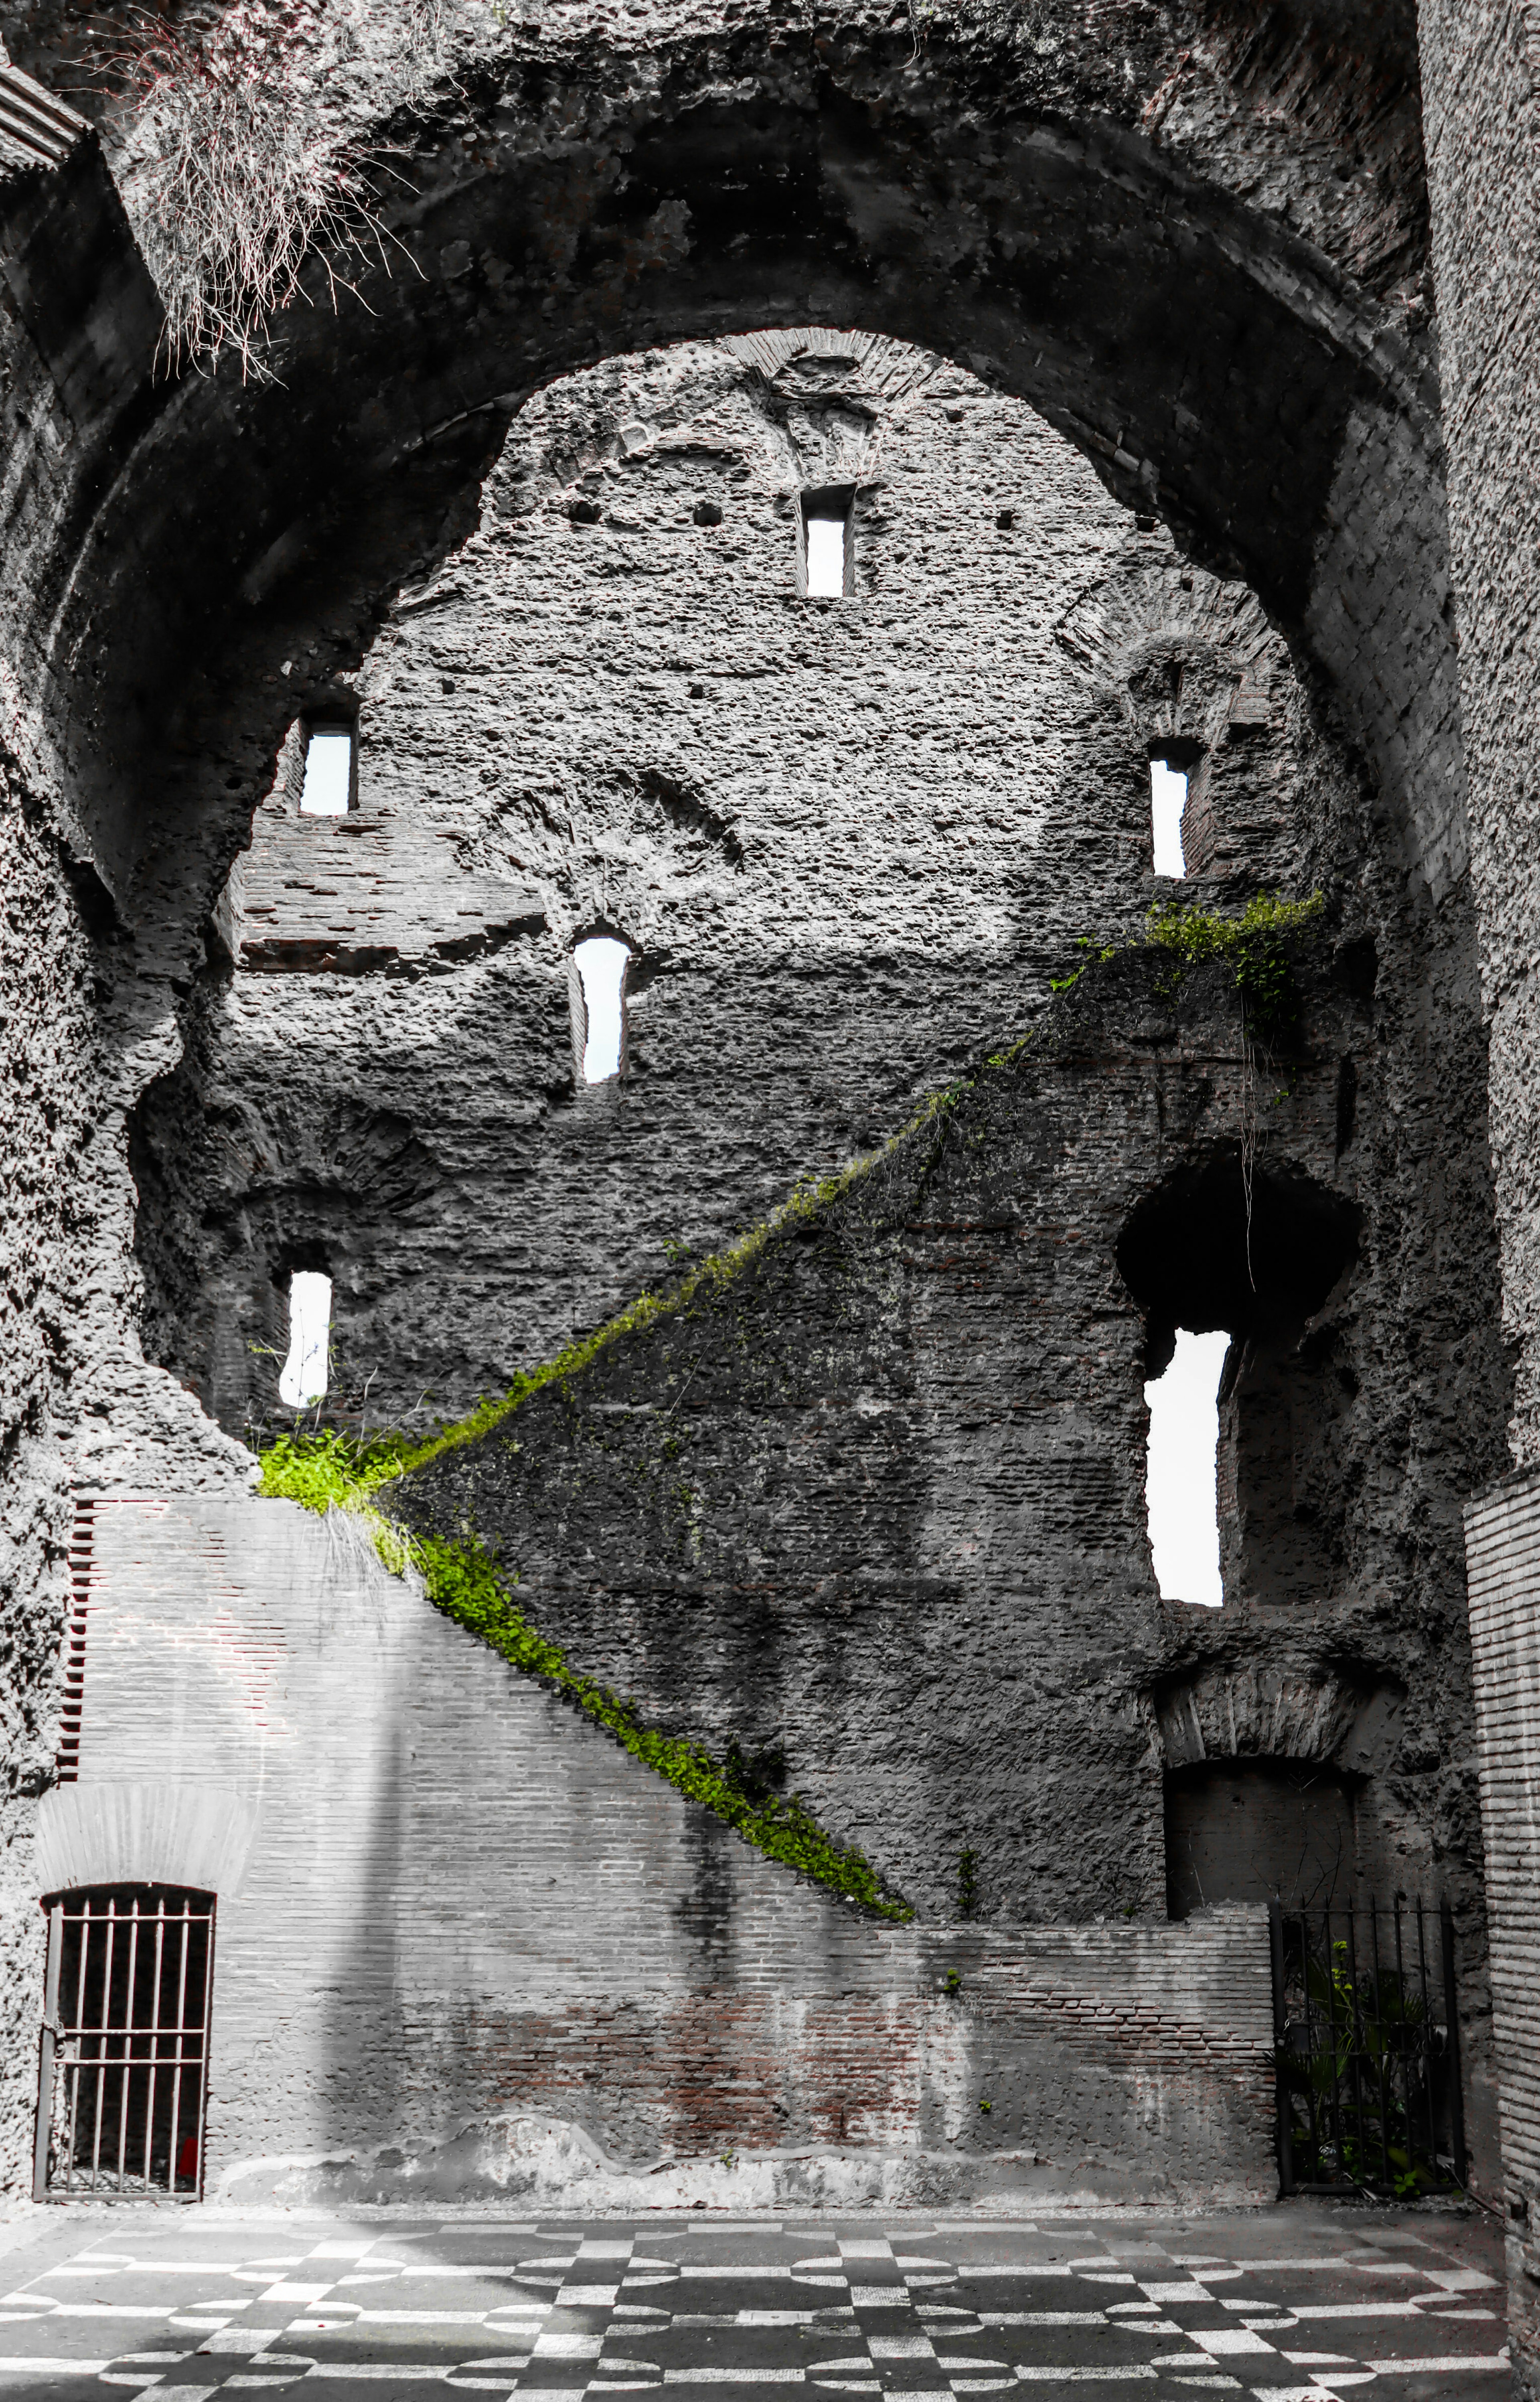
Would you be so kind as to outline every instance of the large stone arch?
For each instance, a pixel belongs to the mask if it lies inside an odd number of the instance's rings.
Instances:
[[[231,368],[157,388],[143,328],[116,360],[114,402],[63,504],[38,522],[31,634],[73,732],[64,765],[92,854],[131,916],[159,916],[177,835],[210,834],[198,905],[203,909],[274,752],[293,679],[357,650],[361,626],[474,488],[505,410],[545,379],[610,352],[693,335],[822,322],[884,333],[963,359],[1066,431],[1123,501],[1167,520],[1199,559],[1253,584],[1266,610],[1333,691],[1343,729],[1368,761],[1415,877],[1439,893],[1464,862],[1435,382],[1405,318],[1273,213],[1252,209],[1161,134],[1171,106],[1169,61],[1152,36],[1129,37],[1124,63],[1148,131],[1082,42],[1048,90],[962,46],[916,49],[910,33],[765,24],[681,35],[646,57],[523,33],[457,93],[392,127],[414,189],[393,213],[404,251],[342,308],[291,309],[274,359],[281,383],[242,386]],[[211,740],[219,752],[213,796],[186,790]],[[126,792],[146,764],[154,795]]]

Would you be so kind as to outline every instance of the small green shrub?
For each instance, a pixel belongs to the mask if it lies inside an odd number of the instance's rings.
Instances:
[[[1319,890],[1308,901],[1289,904],[1277,895],[1257,895],[1238,917],[1225,918],[1171,900],[1151,910],[1146,919],[1145,944],[1171,954],[1175,972],[1166,988],[1172,992],[1189,970],[1216,958],[1231,961],[1250,1032],[1267,1048],[1287,1034],[1299,1017],[1299,1005],[1292,954],[1298,941],[1313,933],[1326,907]]]

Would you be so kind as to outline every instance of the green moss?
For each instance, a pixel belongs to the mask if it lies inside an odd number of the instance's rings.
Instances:
[[[690,1799],[701,1803],[761,1851],[884,1917],[903,1922],[914,1915],[908,1903],[885,1893],[873,1869],[859,1850],[840,1844],[823,1830],[797,1794],[784,1799],[757,1790],[736,1745],[724,1764],[716,1761],[701,1747],[641,1724],[634,1705],[572,1670],[560,1648],[538,1634],[509,1597],[492,1558],[474,1539],[450,1542],[421,1536],[410,1539],[412,1553],[435,1608],[479,1637],[511,1664],[552,1683],[633,1754]]]
[[[1286,1037],[1299,1017],[1299,1005],[1292,954],[1299,940],[1313,934],[1324,913],[1325,897],[1318,890],[1304,903],[1287,903],[1278,895],[1257,895],[1238,917],[1221,917],[1172,900],[1152,909],[1146,919],[1145,944],[1171,954],[1174,971],[1166,989],[1173,992],[1189,969],[1215,959],[1231,962],[1250,1031],[1267,1047]]]
[[[414,1459],[413,1448],[390,1438],[362,1447],[332,1429],[314,1437],[280,1437],[262,1456],[261,1495],[292,1499],[320,1514],[341,1509],[364,1522],[385,1566],[395,1575],[415,1567],[434,1607],[522,1672],[543,1677],[683,1795],[702,1804],[762,1852],[883,1917],[903,1923],[914,1916],[907,1902],[886,1892],[865,1855],[828,1835],[797,1794],[784,1799],[758,1788],[736,1744],[722,1764],[703,1749],[642,1723],[634,1705],[573,1669],[560,1647],[543,1636],[516,1607],[492,1557],[473,1537],[452,1541],[406,1531],[381,1513],[373,1497]]]

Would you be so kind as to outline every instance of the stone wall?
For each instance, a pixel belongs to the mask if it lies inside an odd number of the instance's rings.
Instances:
[[[1227,1532],[1234,1614],[1139,1653],[1149,1763],[1118,1736],[1106,1773],[1140,1788],[1139,1904],[1158,1909],[1158,1717],[1172,1686],[1322,1683],[1301,1611],[1327,1595],[1358,1697],[1405,1687],[1406,1713],[1369,1767],[1380,1855],[1473,1892],[1468,1687],[1460,1653],[1459,1499],[1503,1466],[1506,1366],[1497,1340],[1460,705],[1473,712],[1511,1328],[1525,1329],[1523,807],[1506,683],[1512,628],[1528,622],[1522,251],[1486,233],[1532,168],[1520,30],[1483,8],[1478,74],[1460,21],[1424,10],[1466,656],[1457,693],[1419,132],[1404,10],[1041,10],[1031,45],[872,19],[653,17],[619,44],[606,20],[499,25],[451,12],[441,79],[406,98],[379,10],[325,79],[337,116],[368,139],[390,121],[415,273],[373,277],[367,313],[288,312],[278,381],[157,377],[155,299],[93,138],[57,123],[39,152],[5,150],[7,575],[0,595],[21,909],[7,1023],[57,1031],[17,1125],[19,1172],[41,1190],[14,1289],[41,1340],[20,1339],[15,1446],[21,1791],[53,1708],[48,1650],[63,1600],[54,1431],[83,1485],[238,1487],[283,1277],[335,1264],[352,1355],[344,1354],[342,1422],[421,1418],[540,1356],[698,1248],[758,1215],[800,1166],[832,1165],[901,1122],[915,1095],[1037,1015],[1084,894],[1124,929],[1148,890],[1128,844],[1173,573],[1199,645],[1226,611],[1246,668],[1292,643],[1297,681],[1198,678],[1226,732],[1201,794],[1203,862],[1331,890],[1338,984],[1287,1117],[1269,1118],[1282,1165],[1361,1210],[1360,1251],[1322,1341],[1254,1356],[1226,1440],[1239,1491],[1265,1421],[1278,1471]],[[390,973],[314,978],[262,951],[222,953],[216,904],[297,715],[341,692],[378,715],[389,785],[373,825],[369,904],[347,915],[277,845],[256,905],[323,904],[296,940],[366,931],[388,885]],[[1031,1186],[1065,1243],[1041,1270],[1053,1332],[1024,1352],[1039,1393],[1093,1388],[1086,1456],[1113,1469],[1049,1527],[1070,1682],[1079,1674],[1086,1593],[1098,1577],[1148,1620],[1137,1498],[1139,1346],[1172,1314],[1160,1283],[1137,1294],[1084,1272],[1074,1177]],[[906,480],[865,472],[860,553],[888,579],[816,624],[779,580],[793,531],[779,511],[807,461],[842,464],[859,391],[795,388],[798,329],[862,329],[857,357],[943,366],[929,398],[886,382],[869,426],[926,429]],[[1233,1045],[1218,1067],[1119,986],[1087,1114],[1130,1209],[1237,1136]],[[572,1085],[568,944],[623,901],[640,951],[629,1076],[596,1107]],[[996,1495],[996,1429],[964,1423],[965,1370],[945,1389],[947,1541],[1074,1490],[1074,1408],[1042,1480]],[[1023,880],[1017,724],[997,700],[1019,656],[1064,779],[1035,824],[1061,846],[1054,926]],[[842,762],[904,785],[914,823],[848,810],[812,832],[805,764],[834,678],[861,727]],[[904,1270],[962,1356],[997,1260],[975,1232]],[[1010,561],[1044,550],[1067,496],[1056,573],[1090,563],[1118,587],[1065,591],[1056,650]],[[957,512],[959,475],[1034,453],[1043,509]],[[743,1714],[707,1661],[659,1685],[659,1708],[726,1726]],[[982,561],[994,648],[983,707],[945,664],[965,651]],[[5,13],[37,63],[79,31],[53,0]],[[546,1597],[584,1643],[608,1639],[590,1592]],[[810,1761],[842,1809],[821,1701],[803,1722]],[[760,1028],[791,1015],[779,1083],[762,1086]],[[1264,1522],[1287,1564],[1268,1591],[1245,1584]],[[736,671],[734,633],[778,668],[779,697]],[[681,666],[664,637],[688,589],[701,628]],[[1013,795],[1006,823],[956,840],[990,789]],[[864,1297],[881,1328],[901,1309],[889,1261]],[[712,395],[668,393],[681,337]],[[543,930],[487,897],[539,889]],[[1134,1062],[1139,1119],[1118,1130],[1118,1078]],[[488,662],[487,629],[551,646]],[[960,601],[949,628],[926,608],[939,571]],[[1065,1880],[1085,1908],[1102,1871],[1076,1857]],[[888,608],[889,684],[867,643]],[[30,2014],[7,2052],[22,2093]]]
[[[885,1928],[760,1857],[529,1679],[511,1672],[338,1530],[279,1503],[103,1497],[92,1505],[80,1776],[47,1804],[41,1871],[54,1889],[138,1871],[218,1889],[207,2188],[232,2201],[529,2196],[563,2206],[991,2199],[1011,2208],[1045,2195],[1261,2197],[1272,2178],[1268,1946],[1260,1913],[1239,1912],[1184,1927]]]
[[[1536,208],[1540,201],[1540,55],[1533,12],[1480,0],[1469,7],[1422,0],[1419,8],[1446,436],[1450,457],[1451,525],[1485,1020],[1490,1028],[1492,1139],[1503,1263],[1502,1325],[1514,1366],[1512,1457],[1526,1470],[1540,1456],[1540,1274],[1536,1208],[1540,1162],[1533,1068],[1536,1052],[1535,931],[1540,909],[1534,853],[1533,766],[1540,711],[1534,633],[1540,582],[1540,492],[1533,435],[1533,395],[1540,350]],[[1513,1878],[1514,1843],[1523,1852],[1523,1796],[1535,1787],[1537,1732],[1522,1703],[1526,1637],[1514,1602],[1531,1587],[1520,1560],[1500,1556],[1523,1525],[1522,1495],[1498,1494],[1471,1520],[1472,1570],[1483,1586],[1479,1698],[1485,1731],[1489,1864],[1501,1877],[1497,1913],[1507,2042],[1505,2112],[1515,2362],[1521,2389],[1540,2393],[1540,2335],[1535,2326],[1533,2123],[1540,2092],[1520,1994],[1532,1959],[1528,1890]]]
[[[1487,1879],[1492,1916],[1494,2039],[1501,2084],[1503,2151],[1510,2255],[1510,2298],[1517,2361],[1523,2378],[1540,2354],[1540,2257],[1534,2245],[1534,2219],[1540,2208],[1540,2036],[1535,1997],[1540,1988],[1540,1932],[1534,1901],[1540,1880],[1540,1525],[1533,1471],[1516,1476],[1470,1507],[1467,1516],[1471,1619]]]
[[[201,982],[186,1061],[148,1093],[135,1128],[151,1346],[234,1432],[274,1415],[288,1268],[323,1265],[336,1278],[337,1414],[401,1426],[461,1412],[669,1272],[758,1221],[803,1173],[822,1174],[887,1136],[978,1048],[1028,1023],[1082,936],[1126,937],[1153,899],[1148,752],[1167,741],[1191,747],[1200,902],[1310,887],[1353,802],[1342,768],[1311,724],[1283,647],[1247,592],[1185,565],[1162,533],[1135,524],[1034,412],[906,346],[816,332],[674,349],[557,384],[521,413],[485,492],[480,531],[399,603],[348,692],[359,713],[359,808],[343,819],[303,819],[282,771],[238,867],[234,977],[220,964]],[[602,1089],[576,1080],[571,947],[599,929],[629,943],[626,1074]],[[856,485],[852,601],[808,601],[798,595],[798,491],[849,480]]]

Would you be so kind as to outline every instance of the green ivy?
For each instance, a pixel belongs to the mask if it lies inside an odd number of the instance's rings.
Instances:
[[[1238,917],[1226,918],[1172,900],[1152,909],[1146,919],[1145,945],[1172,953],[1175,972],[1166,989],[1171,992],[1191,968],[1216,959],[1231,961],[1250,1031],[1269,1048],[1289,1032],[1299,1017],[1298,990],[1294,976],[1293,949],[1299,939],[1313,932],[1326,904],[1319,890],[1305,902],[1288,903],[1279,895],[1257,895]]]
[[[887,1892],[864,1854],[830,1837],[796,1794],[783,1799],[760,1789],[736,1743],[725,1764],[715,1762],[705,1749],[642,1724],[635,1705],[572,1669],[562,1649],[541,1635],[512,1600],[496,1562],[473,1536],[454,1541],[406,1531],[383,1515],[373,1499],[379,1486],[403,1472],[421,1452],[393,1437],[361,1445],[332,1429],[313,1437],[281,1435],[261,1456],[261,1496],[288,1498],[321,1515],[338,1508],[363,1520],[384,1564],[393,1574],[416,1568],[434,1607],[522,1672],[543,1678],[684,1796],[702,1804],[761,1851],[882,1917],[904,1923],[915,1914],[908,1902]]]

